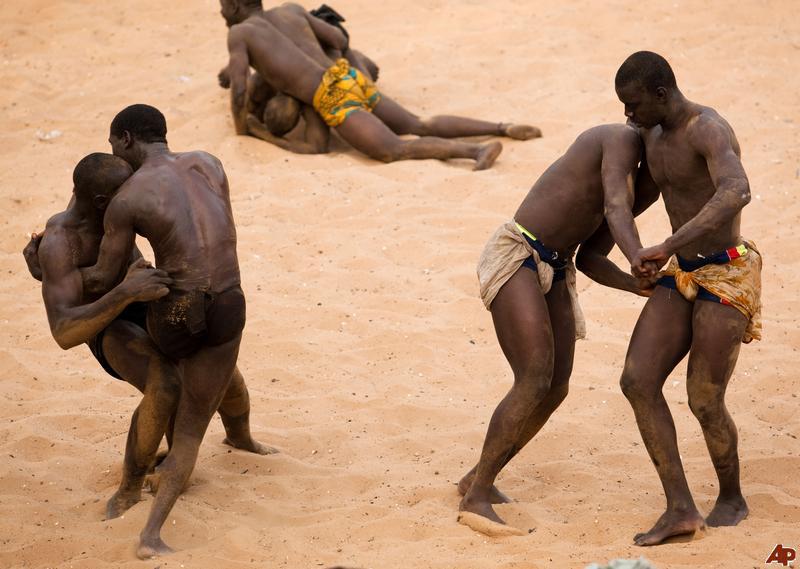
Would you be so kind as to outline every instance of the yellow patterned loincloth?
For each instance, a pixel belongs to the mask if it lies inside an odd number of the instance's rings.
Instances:
[[[718,257],[724,254],[728,254],[729,260],[719,259],[715,261],[710,260],[697,268],[692,267],[691,263],[673,256],[658,284],[677,289],[683,297],[692,302],[699,298],[711,300],[732,306],[737,309],[748,318],[749,322],[742,341],[746,343],[761,339],[761,278],[762,258],[754,244],[743,240],[743,244],[713,256]],[[669,279],[674,279],[674,287]]]
[[[358,70],[350,66],[346,59],[338,59],[324,74],[313,98],[313,107],[329,126],[334,127],[341,125],[350,113],[359,109],[371,112],[380,100],[380,94],[372,81],[365,76]]]

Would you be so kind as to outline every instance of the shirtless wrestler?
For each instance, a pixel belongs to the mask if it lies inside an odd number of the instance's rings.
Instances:
[[[340,29],[308,14],[302,7],[291,4],[264,12],[260,0],[221,0],[223,16],[230,28],[228,39],[232,110],[237,133],[258,135],[261,123],[248,118],[246,101],[248,72],[250,65],[276,89],[315,109],[319,117],[353,147],[373,158],[387,162],[398,160],[435,158],[444,160],[452,158],[469,158],[476,161],[475,169],[490,168],[503,148],[499,142],[480,144],[448,140],[444,138],[480,135],[500,135],[524,140],[540,136],[540,131],[532,126],[489,122],[457,117],[443,116],[421,120],[378,91],[372,82],[343,58],[333,61],[323,52],[323,46],[330,46],[342,52],[348,49],[348,41]],[[398,134],[418,134],[421,138],[413,140],[402,140]]]
[[[174,364],[158,351],[145,330],[146,302],[166,295],[172,282],[165,272],[147,266],[135,247],[124,277],[104,296],[93,295],[84,290],[79,270],[95,263],[103,233],[103,213],[118,189],[132,174],[132,168],[123,160],[108,154],[93,153],[78,162],[73,174],[73,197],[66,210],[52,217],[42,234],[33,236],[23,252],[32,275],[42,282],[42,292],[52,333],[57,343],[66,350],[85,342],[107,373],[136,387],[144,396],[133,417],[125,456],[126,472],[146,472],[152,464],[152,453],[135,445],[138,431],[163,432],[164,418],[168,421],[174,413],[180,389],[179,373]],[[236,369],[227,392],[218,410],[226,430],[226,444],[255,453],[265,454],[276,451],[252,439],[249,424],[249,395],[241,373]],[[117,492],[107,504],[107,518],[114,518],[140,499],[140,487],[129,493]],[[147,432],[141,439],[150,439],[155,437]],[[129,485],[123,480],[121,490]]]
[[[632,405],[643,440],[656,469],[666,495],[667,509],[651,529],[634,537],[637,545],[655,545],[672,536],[691,533],[705,526],[734,526],[747,516],[748,508],[740,488],[737,430],[723,400],[742,344],[760,338],[760,256],[753,243],[740,237],[741,210],[750,200],[749,182],[741,163],[739,143],[729,123],[713,109],[687,100],[678,88],[673,72],[665,58],[651,52],[636,52],[619,67],[614,86],[628,118],[640,128],[650,172],[663,197],[673,232],[662,244],[637,251],[632,266],[636,274],[653,274],[643,266],[646,261],[660,267],[673,257],[642,312],[632,336],[621,381],[622,390]],[[661,389],[669,374],[688,353],[687,391],[689,407],[700,424],[719,483],[719,495],[705,522],[693,501],[682,465],[674,423]]]
[[[643,282],[617,268],[607,257],[615,241],[629,261],[641,246],[633,217],[657,200],[657,192],[643,169],[636,180],[642,144],[634,127],[619,124],[594,127],[581,134],[567,151],[541,175],[521,204],[512,221],[503,224],[485,246],[478,265],[481,296],[492,317],[500,345],[514,373],[514,385],[493,413],[479,461],[458,483],[461,495],[459,521],[477,530],[492,535],[520,534],[519,529],[507,527],[491,506],[508,500],[492,485],[500,471],[535,436],[566,397],[573,363],[575,340],[585,336],[585,326],[575,290],[575,265],[571,258],[577,248],[576,267],[600,284],[646,296],[650,294],[652,282]]]
[[[179,366],[181,373],[181,390],[174,422],[172,447],[160,467],[160,482],[149,517],[141,534],[137,555],[146,558],[171,552],[160,536],[161,527],[194,467],[200,445],[212,415],[222,402],[234,371],[245,318],[245,299],[241,289],[236,246],[236,235],[230,203],[227,178],[219,160],[204,152],[172,153],[167,146],[165,118],[157,109],[146,105],[133,105],[120,112],[111,123],[109,140],[115,155],[124,159],[134,168],[134,174],[125,182],[107,208],[104,219],[104,233],[96,265],[82,270],[85,288],[92,291],[108,290],[133,246],[137,233],[148,239],[156,257],[156,266],[167,273],[172,280],[169,294],[148,304],[147,329],[159,350]],[[141,478],[131,477],[131,489],[141,485]],[[155,446],[155,440],[137,444]]]

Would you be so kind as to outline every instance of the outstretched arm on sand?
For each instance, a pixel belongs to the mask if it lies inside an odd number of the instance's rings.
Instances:
[[[229,62],[228,67],[228,78],[231,90],[231,107],[236,133],[240,135],[248,135],[247,120],[248,113],[246,104],[249,67],[249,58],[246,43],[236,28],[230,30],[228,37]]]

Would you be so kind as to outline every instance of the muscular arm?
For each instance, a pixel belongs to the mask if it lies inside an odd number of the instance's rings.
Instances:
[[[697,215],[680,228],[664,242],[668,256],[703,236],[711,233],[737,215],[751,199],[748,179],[740,160],[733,147],[732,135],[726,127],[713,119],[701,118],[695,126],[690,136],[690,142],[706,160],[708,171],[715,188],[715,193]]]
[[[576,257],[576,265],[578,269],[599,284],[625,291],[641,294],[638,280],[630,274],[619,269],[607,256],[616,243],[606,222],[604,222],[591,237],[581,244]]]
[[[308,22],[317,39],[323,48],[329,47],[344,53],[348,50],[349,44],[347,36],[338,28],[308,13],[304,9],[300,8]]]
[[[231,92],[231,108],[236,132],[239,136],[248,134],[247,118],[248,112],[246,103],[249,66],[249,58],[246,43],[244,39],[242,30],[231,28],[228,37],[228,45],[229,55],[228,74]]]
[[[114,286],[122,270],[127,264],[131,258],[132,251],[135,246],[135,233],[132,215],[129,210],[128,203],[124,196],[117,196],[109,205],[104,218],[104,235],[101,243],[96,265],[81,270],[84,289],[91,294],[103,294]]]
[[[42,270],[40,265],[39,252],[40,243],[45,233],[37,233],[33,232],[30,240],[23,250],[23,254],[29,271],[32,277],[38,281],[42,282]],[[130,260],[131,264],[139,259],[143,257],[137,246],[134,246]]]
[[[39,257],[42,270],[42,293],[52,335],[62,349],[68,349],[88,341],[109,325],[129,303],[137,300],[143,290],[135,282],[127,279],[115,287],[110,292],[94,302],[86,304],[82,303],[84,289],[80,270],[73,264],[69,241],[61,228],[49,228],[39,250]]]
[[[621,270],[607,257],[616,242],[613,237],[606,221],[580,247],[576,257],[576,267],[593,280],[605,286],[635,293],[644,296],[649,296],[651,289],[648,282],[640,280]],[[635,200],[632,208],[631,219],[644,211],[658,199],[658,189],[650,176],[645,163],[643,161],[636,179],[636,187]]]
[[[641,241],[634,220],[633,208],[634,200],[634,179],[641,151],[641,144],[638,134],[632,129],[627,128],[618,135],[611,137],[604,141],[601,171],[604,195],[604,209],[606,222],[614,239],[627,259],[631,261],[636,253],[641,247]]]
[[[302,110],[305,121],[304,141],[297,141],[273,135],[258,119],[251,115],[247,119],[248,133],[253,136],[293,153],[304,154],[322,154],[328,152],[330,131],[328,127],[311,107],[304,105]]]

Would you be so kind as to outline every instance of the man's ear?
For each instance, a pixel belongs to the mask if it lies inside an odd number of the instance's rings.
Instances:
[[[96,209],[101,210],[105,210],[108,205],[109,201],[108,196],[104,195],[95,195],[93,198],[93,204]]]
[[[662,102],[666,101],[667,97],[667,89],[664,87],[657,87],[655,92],[657,97],[660,102]]]
[[[130,148],[133,144],[134,140],[132,135],[129,131],[125,130],[124,130],[121,137],[123,142],[126,149]]]

